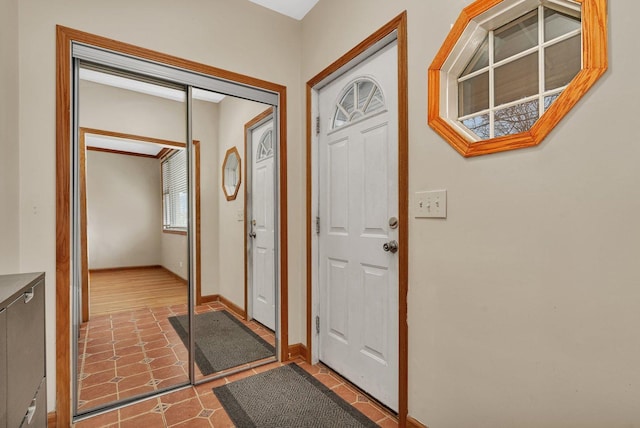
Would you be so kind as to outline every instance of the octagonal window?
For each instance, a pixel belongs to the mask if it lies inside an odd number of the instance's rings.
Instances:
[[[491,0],[478,0],[464,9],[429,69],[429,124],[455,148],[465,156],[483,154],[538,144],[606,69],[606,0],[503,0],[498,2]]]

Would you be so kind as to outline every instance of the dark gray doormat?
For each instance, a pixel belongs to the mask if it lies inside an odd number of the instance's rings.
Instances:
[[[241,428],[252,427],[264,428],[289,427],[304,428],[327,427],[377,427],[377,425],[296,364],[289,364],[212,389],[236,426]]]
[[[195,315],[195,336],[196,340],[195,361],[204,376],[275,355],[275,348],[243,324],[232,315],[225,311],[213,311]],[[181,316],[169,317],[169,321],[176,331],[184,344],[188,347],[188,318],[186,314]]]

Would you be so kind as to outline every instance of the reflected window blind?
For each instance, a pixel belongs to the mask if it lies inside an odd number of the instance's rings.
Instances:
[[[163,212],[163,229],[170,230],[187,230],[188,210],[187,181],[186,154],[185,150],[179,150],[162,161]]]

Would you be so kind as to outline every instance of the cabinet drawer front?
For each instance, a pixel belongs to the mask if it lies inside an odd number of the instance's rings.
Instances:
[[[6,309],[2,308],[0,311],[0,379],[7,379],[6,352],[7,348],[6,325]],[[6,384],[3,380],[0,384],[0,427],[6,427],[7,409],[7,393]]]
[[[7,410],[7,427],[19,427],[45,375],[45,356],[44,283],[42,280],[7,307]]]
[[[28,412],[25,416],[20,427],[23,428],[42,428],[47,427],[47,412],[46,389],[46,378],[41,380],[41,383],[37,393],[33,398],[28,410]]]

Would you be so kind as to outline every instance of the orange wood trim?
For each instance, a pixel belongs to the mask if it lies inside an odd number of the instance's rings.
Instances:
[[[428,427],[417,420],[409,416],[407,417],[406,426],[408,428],[428,428]]]
[[[279,118],[280,122],[279,126],[280,148],[279,152],[280,166],[280,255],[281,262],[280,271],[280,281],[281,285],[280,296],[280,361],[286,361],[289,340],[288,329],[289,310],[288,305],[288,206],[287,145],[288,141],[287,136],[287,99],[286,88],[283,87],[279,96]]]
[[[248,239],[248,227],[249,223],[247,205],[248,191],[250,184],[247,178],[249,168],[247,164],[247,154],[249,147],[248,133],[255,125],[264,119],[273,114],[273,108],[270,107],[252,119],[244,125],[244,157],[245,161],[244,176],[244,180],[245,184],[244,189],[244,298],[245,320],[248,320],[248,268],[248,248],[249,244]]]
[[[68,40],[78,41],[90,45],[152,61],[217,77],[223,79],[280,93],[284,87],[278,84],[204,64],[170,55],[100,36],[63,26],[58,26],[59,30],[64,32]]]
[[[70,274],[70,250],[71,214],[69,209],[71,202],[70,188],[71,180],[70,158],[71,134],[71,36],[60,27],[57,27],[56,32],[56,387],[56,425],[62,427],[71,426],[71,343],[70,335],[71,325]]]
[[[399,426],[405,426],[408,408],[408,334],[407,315],[409,231],[408,196],[408,168],[409,164],[408,149],[408,71],[407,12],[405,11],[392,20],[307,82],[306,118],[307,124],[306,130],[307,146],[306,154],[307,180],[306,186],[307,192],[306,205],[307,219],[306,226],[307,252],[306,256],[307,268],[307,328],[307,359],[311,357],[312,341],[312,322],[311,318],[312,296],[312,274],[311,235],[313,214],[311,210],[312,180],[312,141],[311,92],[313,87],[361,54],[393,31],[398,31],[398,129],[398,163],[399,217],[400,221],[399,234],[400,241],[399,256],[399,367],[398,381],[399,385]]]
[[[289,346],[288,351],[288,360],[292,360],[299,357],[307,361],[309,360],[309,357],[307,349],[302,343],[297,343]]]
[[[246,320],[247,316],[245,311],[239,306],[229,300],[223,296],[218,294],[202,296],[202,303],[207,303],[220,302],[225,305],[228,309],[236,315]]]
[[[307,363],[311,364],[312,336],[312,291],[313,276],[312,243],[312,231],[314,215],[312,210],[313,180],[312,154],[313,150],[312,130],[314,127],[312,115],[312,85],[307,81],[306,88],[306,181],[306,232],[306,302],[306,335]]]
[[[186,236],[187,235],[187,231],[185,230],[177,230],[163,229],[162,232],[168,234],[182,235]]]
[[[89,147],[91,146],[85,148],[87,149],[85,150],[115,154],[116,154],[141,157],[146,158],[157,158],[157,156],[156,155],[152,155],[132,152],[101,148],[99,147]]]
[[[287,110],[286,87],[278,84],[173,56],[62,26],[56,26],[56,311],[56,380],[57,426],[65,427],[71,425],[71,311],[70,280],[71,264],[70,251],[71,239],[70,185],[71,181],[70,158],[72,140],[71,109],[71,42],[75,41],[121,53],[193,71],[223,79],[271,91],[279,95],[280,105],[280,194],[281,288],[280,298],[281,320],[281,350],[280,360],[285,360],[288,341],[288,287],[287,180]]]
[[[200,167],[201,156],[200,151],[200,141],[194,139],[193,143],[195,160],[195,233],[195,252],[196,273],[195,296],[196,305],[200,305],[202,300],[202,266],[201,243],[201,190]]]
[[[398,171],[399,211],[399,292],[399,350],[398,363],[399,375],[398,400],[399,404],[398,413],[400,426],[405,426],[408,413],[408,304],[407,300],[409,283],[408,279],[409,265],[409,118],[408,83],[408,42],[407,15],[405,11],[398,25],[398,98],[398,157],[399,167]]]
[[[146,269],[155,269],[163,267],[160,265],[145,265],[143,266],[131,266],[115,267],[105,268],[91,269],[87,271],[91,274],[94,273],[110,272],[115,271],[131,270]]]
[[[51,412],[50,411],[47,415],[47,428],[56,428],[57,426],[57,415],[55,411]]]
[[[227,201],[235,200],[239,191],[242,180],[242,160],[238,151],[236,147],[234,146],[227,150],[225,156],[222,166],[222,178],[221,183],[223,191],[226,197]],[[238,169],[239,167],[238,181],[236,184],[234,192],[231,194],[228,193],[225,184],[225,170],[227,162],[229,158],[232,154],[235,154],[238,160]]]
[[[159,266],[169,274],[175,278],[186,286],[188,286],[188,280],[181,277],[181,276],[165,267],[163,266]]]
[[[582,9],[583,31],[583,67],[589,69],[600,69],[605,70],[608,68],[607,43],[607,4],[606,0],[584,0]]]
[[[473,142],[457,132],[447,121],[440,116],[440,78],[441,68],[468,24],[474,18],[505,0],[477,0],[463,10],[428,69],[428,124],[459,153],[466,157],[476,156],[529,147],[540,144],[549,133],[595,83],[608,67],[606,0],[579,0],[582,5],[582,13],[583,65],[582,69],[551,106],[539,119],[528,132],[502,137]]]
[[[165,146],[177,147],[182,148],[186,147],[186,143],[151,137],[105,130],[93,128],[88,128],[84,127],[80,129],[82,129],[85,133],[90,134],[99,135],[130,140],[138,141],[146,143],[152,143]]]
[[[434,58],[428,70],[435,69],[440,70],[456,43],[464,31],[470,20],[467,13],[464,9],[454,24],[438,52]]]
[[[207,295],[201,296],[201,304],[210,303],[216,302],[219,301],[219,295],[215,294],[213,295]]]
[[[161,159],[162,159],[166,156],[171,152],[172,152],[172,149],[164,147],[157,155],[156,158]]]
[[[79,146],[80,194],[80,218],[81,248],[81,261],[82,265],[81,269],[82,283],[82,305],[81,312],[82,322],[88,322],[90,318],[90,289],[89,284],[88,261],[87,217],[87,195],[86,172],[86,156],[85,133],[81,128],[79,135]]]
[[[246,311],[242,309],[242,308],[221,295],[220,294],[218,300],[226,306],[231,311],[243,319],[246,319]]]
[[[491,8],[497,5],[504,0],[479,0],[462,9],[465,14],[470,17],[475,17],[487,11]]]

